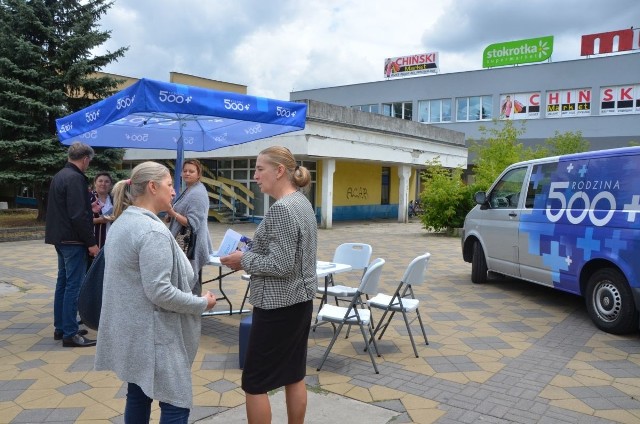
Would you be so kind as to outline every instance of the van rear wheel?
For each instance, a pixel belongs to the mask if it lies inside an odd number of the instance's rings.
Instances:
[[[613,268],[607,268],[597,271],[592,275],[587,284],[586,295],[586,306],[590,317],[598,328],[611,334],[624,334],[632,332],[637,328],[637,312],[631,291],[625,277],[617,270]]]
[[[471,281],[476,284],[481,284],[487,282],[487,274],[488,270],[486,260],[482,246],[479,241],[475,241],[473,246],[472,263]]]

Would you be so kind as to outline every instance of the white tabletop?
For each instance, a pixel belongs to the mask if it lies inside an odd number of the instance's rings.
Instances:
[[[331,274],[335,274],[350,271],[352,268],[352,266],[347,264],[335,263],[331,262],[317,261],[316,271],[318,278],[327,276]]]
[[[219,266],[217,267],[223,266],[220,261],[220,257],[219,256],[215,256],[215,254],[213,254],[209,256],[209,259],[207,263],[208,265],[217,266]]]
[[[352,269],[351,265],[345,264],[335,263],[331,262],[317,261],[316,271],[318,278],[327,276],[331,274],[335,274],[349,271]],[[209,258],[208,265],[217,266],[223,266],[220,261],[220,257],[212,255]]]

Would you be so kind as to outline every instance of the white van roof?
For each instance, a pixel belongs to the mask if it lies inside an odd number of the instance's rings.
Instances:
[[[553,156],[542,158],[529,160],[515,163],[507,167],[507,169],[517,166],[532,164],[558,161],[563,160],[575,160],[598,157],[622,156],[632,154],[640,154],[640,145],[638,146],[634,146],[601,150],[583,152],[579,153],[575,153],[557,156]]]

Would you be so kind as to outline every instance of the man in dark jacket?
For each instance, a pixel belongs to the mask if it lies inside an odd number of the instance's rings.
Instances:
[[[46,218],[45,243],[54,245],[57,253],[58,261],[58,273],[54,301],[54,340],[62,339],[64,347],[83,347],[96,345],[96,341],[85,338],[86,330],[79,330],[77,318],[77,304],[79,291],[87,266],[87,253],[94,257],[99,251],[93,230],[92,212],[88,187],[89,182],[84,174],[95,154],[91,146],[75,141],[68,149],[68,161],[64,168],[53,177],[49,192]]]

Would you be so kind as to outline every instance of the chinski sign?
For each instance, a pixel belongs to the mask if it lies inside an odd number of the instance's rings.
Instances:
[[[553,36],[545,36],[543,37],[535,38],[492,44],[487,47],[483,53],[483,68],[538,62],[547,60],[551,55],[553,51]]]

